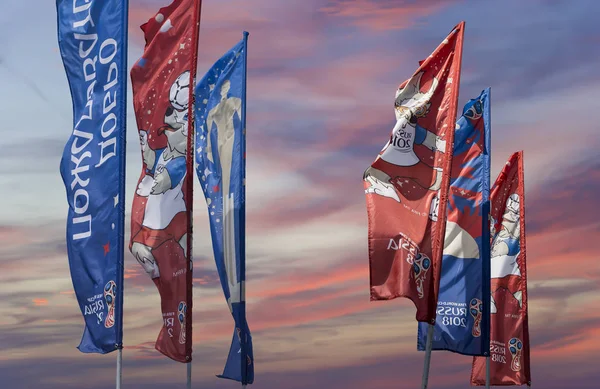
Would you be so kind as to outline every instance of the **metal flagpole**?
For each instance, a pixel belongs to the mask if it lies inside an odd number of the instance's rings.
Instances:
[[[490,356],[486,357],[486,389],[489,389],[490,387]]]
[[[187,375],[186,389],[192,389],[192,375],[191,356],[193,341],[192,318],[193,296],[193,208],[193,183],[195,155],[194,141],[195,137],[195,92],[197,73],[198,51],[198,45],[201,15],[201,0],[194,0],[194,26],[192,42],[193,52],[193,57],[190,72],[190,84],[188,114],[188,134],[187,143],[186,178],[188,187],[186,194],[189,202],[188,207],[188,221],[187,258],[188,270],[186,275],[186,279],[189,289],[187,293],[187,315],[185,319],[187,323],[186,330],[186,354],[188,351],[188,343],[190,348],[189,351],[187,366]]]
[[[429,370],[431,357],[432,348],[432,344],[434,333],[434,325],[429,323],[427,334],[427,339],[425,355],[422,382],[421,389],[427,389],[428,383]]]
[[[189,363],[186,363],[187,367],[187,383],[186,387],[187,389],[191,389],[191,376],[192,378],[191,369],[191,362],[187,362]]]
[[[121,389],[122,377],[122,348],[118,348],[117,359],[117,365],[116,370],[117,368],[116,379],[116,389]]]

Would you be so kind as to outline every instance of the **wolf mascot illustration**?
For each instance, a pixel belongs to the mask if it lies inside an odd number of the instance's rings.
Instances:
[[[181,93],[180,86],[189,85],[189,70],[179,76],[172,85],[170,92],[170,103],[164,115],[164,125],[155,131],[140,131],[140,138],[145,169],[145,175],[142,179],[136,191],[138,195],[146,198],[144,214],[141,229],[134,236],[132,240],[131,251],[135,258],[152,278],[159,278],[160,270],[153,252],[157,248],[168,240],[175,240],[181,247],[185,257],[187,246],[187,236],[186,207],[184,199],[183,185],[186,172],[186,153],[188,122],[187,113],[188,108],[187,93]]]
[[[392,131],[391,137],[378,156],[375,162],[365,171],[364,178],[370,185],[364,192],[373,193],[402,202],[401,198],[422,197],[424,191],[439,191],[442,179],[442,169],[429,166],[420,159],[415,152],[415,145],[428,148],[433,151],[445,152],[446,142],[432,132],[424,128],[417,123],[417,119],[426,116],[429,112],[430,100],[438,85],[438,80],[434,77],[428,91],[420,92],[420,82],[424,72],[420,72],[411,78],[404,88],[398,89],[396,93],[395,106],[396,124]],[[437,193],[432,202],[430,209],[430,216],[431,220],[437,220],[437,207],[438,197]],[[409,183],[415,183],[417,188],[412,197],[407,190]]]

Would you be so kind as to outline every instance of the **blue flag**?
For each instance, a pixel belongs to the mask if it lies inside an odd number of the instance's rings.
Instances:
[[[197,174],[205,195],[208,209],[215,261],[223,290],[235,323],[230,351],[223,374],[218,377],[239,381],[243,384],[252,384],[254,376],[254,366],[251,337],[245,313],[245,214],[246,130],[245,126],[246,90],[247,40],[248,33],[244,31],[244,38],[213,65],[196,87],[195,94],[197,132],[195,139],[197,166]]]
[[[122,347],[123,267],[124,239],[124,215],[127,49],[127,0],[109,0],[88,2],[68,0],[57,0],[58,26],[58,41],[71,92],[73,108],[73,129],[64,149],[60,167],[69,206],[66,231],[67,250],[74,291],[85,321],[85,330],[78,350],[87,353],[108,353]]]
[[[463,109],[463,114],[456,124],[454,143],[454,157],[451,172],[450,192],[448,197],[447,220],[437,311],[432,350],[447,350],[466,355],[483,356],[489,354],[490,325],[489,327],[490,242],[489,210],[490,192],[490,88],[482,92],[478,98],[470,100]],[[419,323],[418,332],[418,350],[425,350],[427,339],[427,323]]]

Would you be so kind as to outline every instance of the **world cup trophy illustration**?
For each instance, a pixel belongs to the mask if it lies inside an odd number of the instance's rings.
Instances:
[[[181,344],[185,344],[186,340],[186,320],[187,304],[183,301],[179,303],[178,310],[178,318],[180,325],[180,330],[179,343]]]
[[[511,369],[514,371],[521,371],[521,354],[523,345],[521,340],[517,338],[511,338],[509,342],[509,350],[511,354],[512,358]]]
[[[415,258],[413,264],[413,268],[415,279],[417,286],[417,290],[419,298],[424,298],[424,290],[423,286],[425,279],[427,273],[431,265],[431,261],[428,257],[421,253],[419,253]]]
[[[472,329],[472,337],[481,337],[481,330],[482,308],[482,301],[474,297],[470,302],[470,313],[474,319],[474,323]]]
[[[114,326],[115,322],[114,312],[116,295],[116,283],[111,280],[104,286],[104,297],[107,305],[108,311],[106,319],[104,324],[106,328],[110,328]]]

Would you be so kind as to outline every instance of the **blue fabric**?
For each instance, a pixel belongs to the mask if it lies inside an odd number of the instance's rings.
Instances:
[[[417,123],[415,127],[415,139],[414,143],[419,145],[422,144],[426,137],[428,131]]]
[[[65,146],[60,167],[69,206],[66,231],[67,250],[74,291],[85,321],[84,333],[78,349],[86,353],[108,353],[122,346],[123,257],[124,249],[124,204],[127,56],[127,0],[110,0],[89,2],[66,0],[57,0],[58,36],[60,50],[71,92],[73,108],[73,131]]]
[[[252,340],[245,313],[245,152],[246,144],[245,135],[246,53],[247,33],[243,33],[245,37],[213,65],[196,87],[195,93],[196,131],[195,143],[197,164],[196,171],[207,201],[215,261],[223,290],[235,323],[232,343],[223,373],[219,377],[239,381],[243,384],[251,384],[254,378],[254,363],[252,349]]]
[[[178,157],[168,161],[165,166],[170,178],[171,182],[171,189],[175,188],[183,179],[185,175],[187,170],[186,161],[186,157]]]
[[[489,351],[489,317],[490,301],[489,297],[490,263],[490,228],[489,223],[490,171],[490,89],[488,88],[476,99],[471,100],[465,105],[462,116],[457,122],[454,140],[454,159],[464,160],[461,165],[453,164],[461,172],[451,172],[448,212],[458,212],[459,216],[458,224],[481,226],[476,234],[470,234],[477,245],[478,256],[471,258],[458,257],[445,248],[443,257],[436,320],[432,345],[432,350],[447,350],[466,355],[481,356],[487,355]],[[419,323],[417,348],[422,351],[426,349],[428,323]],[[478,337],[473,332],[477,310],[471,310],[472,303],[477,304],[478,299],[480,303],[481,311],[479,326],[481,331]],[[482,146],[478,153],[468,154],[477,143]]]

